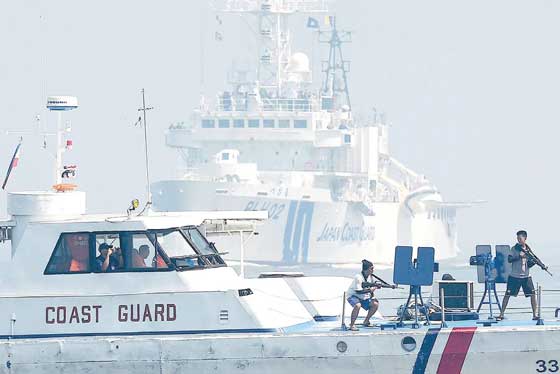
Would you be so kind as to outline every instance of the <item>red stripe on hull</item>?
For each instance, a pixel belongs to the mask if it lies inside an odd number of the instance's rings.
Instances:
[[[456,328],[453,328],[448,339],[439,364],[437,372],[439,374],[460,374],[473,337],[476,329],[476,327],[460,327]]]

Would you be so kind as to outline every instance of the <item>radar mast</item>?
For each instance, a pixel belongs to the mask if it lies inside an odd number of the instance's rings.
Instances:
[[[329,44],[329,56],[327,61],[323,61],[322,65],[323,67],[322,72],[326,74],[323,87],[323,97],[332,98],[333,102],[333,109],[340,109],[343,105],[347,105],[350,112],[351,110],[351,104],[349,92],[347,74],[349,70],[350,61],[344,59],[342,52],[342,44],[351,42],[351,32],[347,31],[338,31],[336,24],[336,17],[330,15],[329,20],[331,31],[319,31],[319,42]]]
[[[287,80],[287,68],[291,55],[291,46],[290,31],[288,27],[289,16],[295,13],[304,14],[327,13],[327,0],[296,0],[292,1],[278,0],[224,0],[220,1],[211,1],[212,7],[218,12],[255,15],[257,27],[254,31],[257,42],[257,52],[256,71],[257,75],[256,90],[271,96],[280,97],[284,96],[284,84]]]

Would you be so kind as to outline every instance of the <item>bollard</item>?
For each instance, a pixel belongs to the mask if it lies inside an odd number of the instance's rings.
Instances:
[[[443,287],[440,287],[440,297],[441,315],[441,327],[444,328],[448,327],[446,322],[445,313],[445,293]]]
[[[541,311],[542,290],[542,285],[541,287],[538,283],[537,288],[537,312],[538,314],[537,315],[538,317],[536,325],[544,325],[544,322],[542,318]]]
[[[343,305],[342,306],[341,325],[341,329],[344,331],[347,329],[345,323],[345,314],[346,296],[346,292],[343,292],[343,296],[342,301]]]

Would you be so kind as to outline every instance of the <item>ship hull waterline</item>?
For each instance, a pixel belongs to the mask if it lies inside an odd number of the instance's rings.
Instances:
[[[2,373],[48,373],[60,371],[78,373],[102,370],[109,373],[120,372],[171,373],[190,371],[202,373],[214,372],[221,373],[241,372],[248,373],[283,373],[293,370],[308,373],[338,373],[364,369],[369,373],[485,373],[499,363],[501,371],[511,374],[556,370],[560,353],[560,326],[520,326],[514,327],[473,327],[437,328],[414,330],[409,329],[369,332],[365,330],[358,332],[338,332],[282,334],[236,334],[216,335],[103,337],[48,339],[17,339],[0,343],[3,358]],[[408,345],[409,352],[403,348],[405,340],[409,343],[414,340],[414,346]]]

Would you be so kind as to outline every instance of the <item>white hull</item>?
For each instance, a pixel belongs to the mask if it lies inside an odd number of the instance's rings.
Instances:
[[[227,183],[178,180],[157,182],[153,185],[154,195],[154,208],[159,211],[228,210],[266,210],[269,214],[269,220],[259,227],[259,235],[250,239],[245,246],[245,259],[249,261],[286,264],[303,263],[339,263],[358,262],[363,258],[370,258],[379,263],[392,263],[395,245],[431,246],[436,248],[436,256],[439,260],[457,255],[457,235],[453,217],[436,217],[420,210],[412,215],[405,204],[385,202],[375,203],[374,216],[363,214],[363,205],[352,202],[304,199],[296,199],[292,196],[257,195],[256,186]],[[230,259],[239,259],[239,246],[228,237],[214,238],[220,250],[228,251]]]
[[[101,372],[108,373],[190,373],[284,373],[291,372],[333,374],[354,372],[407,374],[411,373],[480,374],[496,370],[510,374],[517,374],[548,371],[555,372],[560,354],[560,328],[556,326],[526,326],[528,327],[478,328],[467,332],[456,329],[443,329],[435,334],[420,330],[403,330],[375,332],[329,332],[314,334],[275,335],[271,334],[242,334],[215,336],[208,335],[165,337],[125,337],[13,340],[0,343],[2,363],[0,373],[51,373],[56,372],[79,373]],[[403,337],[413,337],[417,343],[415,349],[408,353],[400,346]],[[346,352],[339,352],[340,342],[344,342],[347,348]]]

